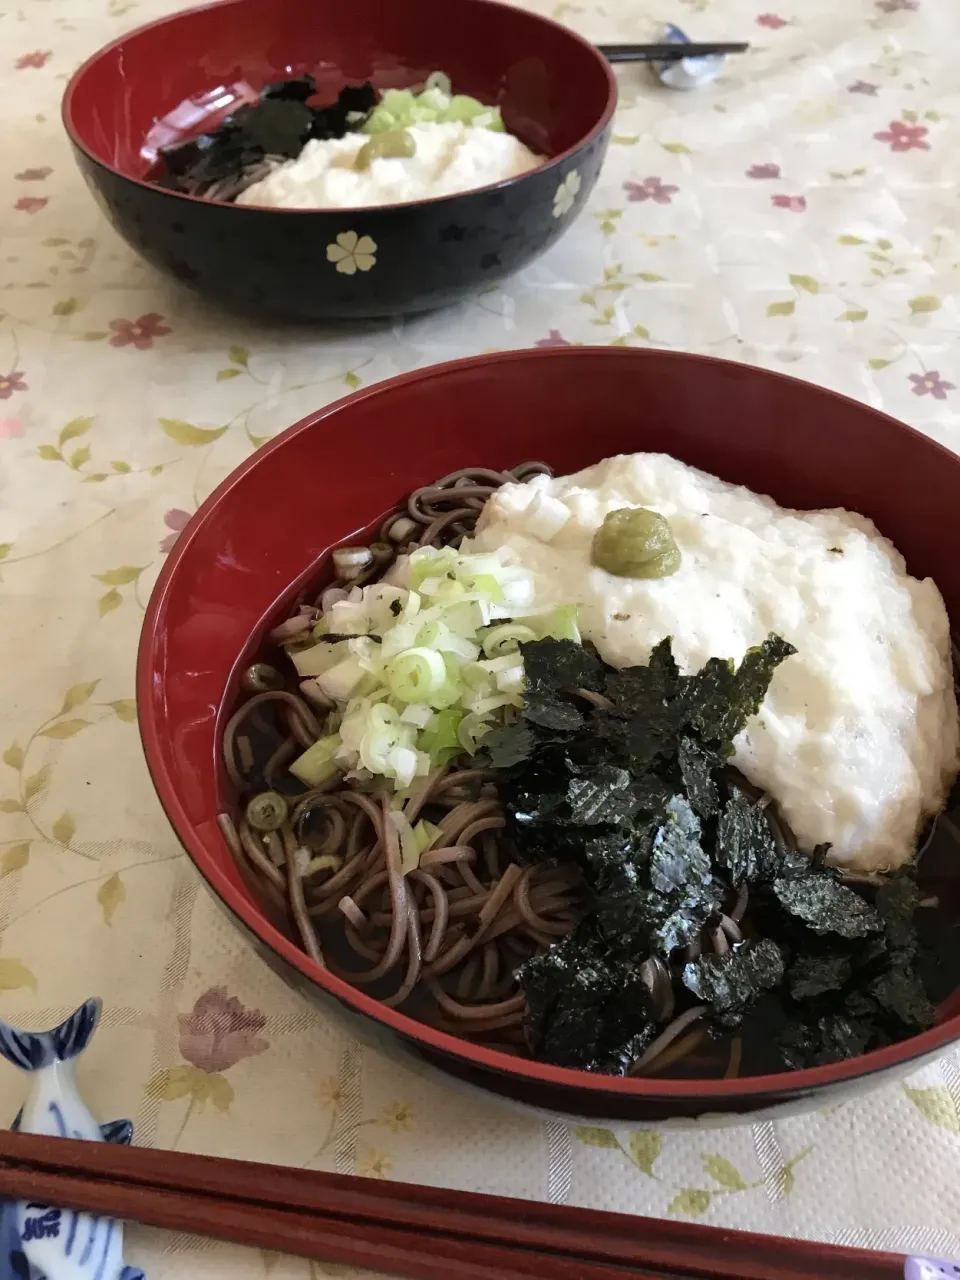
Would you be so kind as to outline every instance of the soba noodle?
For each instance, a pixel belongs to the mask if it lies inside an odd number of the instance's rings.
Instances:
[[[520,961],[571,931],[580,914],[581,887],[575,867],[518,867],[502,839],[504,820],[490,774],[467,763],[439,767],[412,792],[400,811],[410,824],[425,816],[440,831],[416,868],[403,875],[398,830],[390,816],[390,792],[335,777],[317,788],[292,795],[296,782],[284,767],[323,734],[322,718],[331,706],[312,686],[307,694],[277,669],[261,661],[246,671],[242,687],[249,696],[229,720],[223,735],[223,764],[242,808],[239,818],[221,814],[220,824],[230,848],[274,904],[290,912],[306,952],[357,985],[382,987],[386,1006],[402,1006],[417,989],[430,997],[430,1021],[456,1034],[492,1040],[521,1049],[525,1002],[512,973]],[[349,589],[380,579],[398,556],[424,546],[455,545],[473,529],[484,503],[499,485],[550,471],[544,464],[528,463],[508,472],[478,468],[460,470],[416,491],[381,523],[378,540],[370,548],[345,548],[333,554],[335,578],[313,605],[302,605],[271,637],[278,642],[309,632],[320,608]],[[327,958],[319,935],[337,923],[353,966]]]

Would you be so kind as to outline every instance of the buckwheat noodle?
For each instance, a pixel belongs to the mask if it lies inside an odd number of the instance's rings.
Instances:
[[[513,975],[519,962],[571,931],[581,913],[581,885],[575,868],[557,866],[518,867],[503,839],[504,820],[491,775],[467,761],[438,768],[414,789],[400,811],[411,824],[426,816],[440,831],[414,871],[402,874],[398,830],[389,816],[391,791],[337,777],[309,790],[286,772],[286,764],[324,734],[323,719],[332,707],[312,685],[309,696],[279,667],[258,661],[244,673],[243,690],[248,696],[226,723],[222,745],[224,767],[238,799],[237,816],[221,813],[219,822],[229,849],[271,902],[289,912],[306,953],[360,987],[371,987],[386,1006],[402,1006],[419,996],[418,1014],[444,1030],[522,1052],[525,1000]],[[277,643],[309,632],[323,605],[351,588],[381,579],[398,556],[426,546],[455,545],[472,532],[485,502],[500,485],[551,473],[544,464],[532,462],[504,471],[473,467],[457,471],[415,491],[383,521],[372,546],[342,549],[334,554],[334,580],[312,604],[302,604],[270,636]],[[349,961],[335,962],[323,942],[337,931]]]

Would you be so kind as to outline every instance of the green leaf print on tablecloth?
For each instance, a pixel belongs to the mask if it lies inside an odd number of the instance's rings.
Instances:
[[[0,957],[0,991],[7,991],[27,988],[36,991],[38,982],[32,972],[18,959]]]
[[[35,769],[28,769],[28,760],[32,752],[46,743],[65,743],[97,724],[114,719],[124,723],[135,722],[135,704],[131,698],[94,703],[93,697],[102,681],[98,678],[72,684],[64,692],[58,712],[36,728],[23,745],[16,741],[9,744],[0,755],[0,761],[12,772],[14,795],[3,795],[3,781],[0,777],[0,815],[9,815],[22,829],[8,839],[0,833],[0,879],[28,866],[32,845],[38,840],[76,854],[85,859],[95,859],[95,855],[75,845],[76,823],[70,811],[63,811],[48,828],[34,810],[45,799],[51,777],[52,764],[48,760]],[[30,831],[29,838],[24,838],[23,825]]]
[[[740,1173],[732,1163],[720,1154],[703,1154],[701,1158],[706,1172],[726,1190],[735,1191],[742,1191],[747,1189],[747,1185]]]
[[[126,899],[126,891],[119,873],[114,873],[101,886],[96,895],[97,901],[100,906],[105,924],[111,925],[116,912]]]
[[[667,1212],[681,1216],[698,1217],[705,1213],[716,1197],[750,1192],[766,1186],[766,1180],[762,1177],[750,1183],[726,1156],[716,1152],[701,1153],[700,1158],[705,1172],[718,1185],[711,1187],[678,1186],[672,1179],[664,1178],[655,1167],[664,1153],[664,1139],[656,1129],[642,1129],[631,1131],[625,1145],[612,1130],[600,1127],[578,1127],[573,1131],[577,1140],[587,1146],[620,1151],[640,1173],[676,1192],[667,1207]],[[791,1195],[795,1185],[794,1168],[814,1150],[809,1144],[770,1175],[776,1192],[781,1198]]]
[[[906,1096],[930,1124],[953,1133],[960,1133],[960,1116],[957,1105],[950,1091],[942,1085],[925,1088],[912,1088],[904,1083],[903,1089]]]

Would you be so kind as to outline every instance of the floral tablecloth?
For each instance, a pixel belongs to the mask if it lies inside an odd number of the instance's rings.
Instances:
[[[596,40],[651,38],[665,16],[702,38],[750,39],[752,54],[731,63],[714,86],[688,95],[659,88],[639,68],[624,69],[613,145],[596,194],[576,226],[546,258],[504,286],[441,314],[393,324],[311,330],[252,324],[215,309],[146,267],[109,230],[73,168],[57,107],[67,76],[94,48],[171,7],[162,0],[0,0],[0,843],[0,1014],[24,1026],[52,1025],[90,993],[105,998],[104,1022],[82,1066],[82,1087],[102,1119],[131,1115],[142,1143],[426,1182],[960,1257],[960,1062],[956,1057],[861,1101],[805,1117],[722,1129],[609,1131],[523,1118],[363,1051],[274,978],[207,898],[156,803],[139,748],[133,699],[136,638],[153,579],[191,512],[232,467],[287,424],[353,388],[435,361],[493,348],[581,342],[688,348],[785,370],[862,398],[952,446],[960,445],[960,210],[956,177],[960,108],[954,52],[960,41],[960,7],[948,0],[777,0],[769,13],[751,0],[676,0],[669,14],[655,0],[538,4]],[[345,1270],[134,1228],[126,1252],[155,1279],[344,1276]],[[26,1081],[0,1063],[3,1114],[14,1117]]]

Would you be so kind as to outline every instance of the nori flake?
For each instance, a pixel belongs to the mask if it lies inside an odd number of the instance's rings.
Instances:
[[[296,158],[310,139],[340,138],[349,130],[348,115],[366,116],[376,104],[377,94],[371,84],[344,87],[335,103],[320,107],[310,107],[308,100],[316,93],[316,83],[310,75],[268,84],[261,90],[259,102],[242,104],[214,130],[166,147],[159,152],[165,171],[159,180],[160,185],[192,195],[202,195],[207,189],[231,179],[236,182],[227,198],[234,198],[243,188],[244,173],[262,163],[267,157]]]
[[[877,1045],[877,1036],[869,1022],[840,1013],[823,1015],[812,1023],[797,1022],[784,1030],[779,1038],[779,1046],[786,1065],[795,1070],[831,1063],[858,1056]]]
[[[783,957],[777,944],[768,938],[758,942],[746,941],[724,954],[702,956],[684,967],[682,977],[684,985],[701,1001],[711,1006],[712,1012],[721,1014],[745,1009],[755,1001],[761,992],[777,987],[783,979],[784,969]]]
[[[734,790],[726,803],[718,823],[716,854],[717,861],[728,870],[734,886],[757,881],[765,881],[778,874],[782,868],[782,859],[773,837],[768,820],[759,804],[752,802],[742,790]]]
[[[852,968],[850,957],[843,952],[830,952],[820,955],[813,953],[799,955],[790,966],[787,980],[790,993],[794,1000],[801,1001],[832,992],[840,990],[851,976]]]
[[[525,1027],[534,1052],[554,1064],[610,1074],[625,1074],[634,1059],[656,1035],[656,1024],[651,1014],[649,993],[636,961],[613,962],[609,947],[596,933],[590,921],[582,923],[574,932],[547,951],[534,956],[516,970],[529,1004]]]
[[[910,956],[899,956],[900,964],[894,960],[890,967],[870,984],[868,990],[881,1008],[894,1016],[907,1027],[914,1031],[926,1029],[935,1024],[937,1015],[936,1010],[930,1001],[919,977],[910,964]]]
[[[799,918],[818,934],[834,933],[846,938],[861,938],[881,930],[882,923],[878,912],[857,893],[841,884],[828,873],[822,872],[799,878],[779,878],[773,881],[773,890],[781,905],[791,914]]]
[[[521,720],[513,724],[497,726],[483,737],[477,759],[483,766],[499,770],[509,769],[530,759],[536,748],[536,742],[532,728]]]
[[[732,755],[734,739],[746,725],[748,719],[759,711],[774,671],[779,664],[797,651],[794,647],[776,635],[771,635],[763,643],[748,650],[738,669],[727,659],[711,658],[697,674],[687,680],[683,697],[688,709],[689,719],[704,743],[726,756]]]
[[[649,866],[651,886],[657,891],[666,894],[677,892],[693,893],[711,880],[711,861],[700,842],[700,822],[688,801],[678,794],[669,801],[666,819],[655,835]]]
[[[722,767],[723,761],[714,753],[708,751],[690,737],[683,737],[680,742],[678,750],[678,762],[683,783],[693,807],[701,819],[708,819],[720,811],[720,791],[714,776],[715,772]]]
[[[575,776],[570,779],[567,796],[570,807],[571,821],[581,825],[593,825],[601,823],[626,824],[640,809],[640,799],[633,784],[632,776],[627,770],[610,765],[601,765],[591,777],[581,777]]]
[[[881,918],[884,932],[891,948],[912,952],[917,949],[918,941],[915,913],[920,897],[915,881],[907,875],[898,875],[887,880],[878,889],[875,899],[875,906]]]

